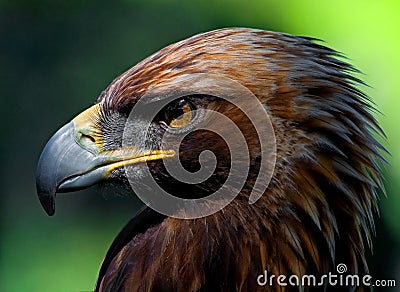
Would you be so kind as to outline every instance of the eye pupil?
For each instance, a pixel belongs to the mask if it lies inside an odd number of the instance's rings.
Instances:
[[[190,102],[184,99],[180,99],[182,100],[174,101],[168,105],[166,107],[164,111],[165,119],[165,123],[169,126],[175,128],[179,128],[187,125],[193,118],[193,107]]]

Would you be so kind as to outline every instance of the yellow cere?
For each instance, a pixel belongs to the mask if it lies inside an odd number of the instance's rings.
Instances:
[[[96,104],[81,113],[73,119],[73,121],[75,128],[75,140],[81,145],[87,149],[93,152],[98,153],[103,150],[102,135],[100,125],[100,116],[101,104]]]

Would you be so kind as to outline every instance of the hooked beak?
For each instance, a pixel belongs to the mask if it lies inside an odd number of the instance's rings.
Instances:
[[[62,193],[75,191],[87,188],[98,183],[108,178],[113,170],[132,164],[169,157],[175,154],[173,150],[163,150],[139,151],[133,147],[106,151],[103,149],[101,128],[99,121],[100,104],[97,104],[83,112],[70,122],[57,131],[51,138],[46,145],[39,159],[36,172],[36,184],[38,197],[46,213],[51,216],[55,213],[55,201],[56,193]]]

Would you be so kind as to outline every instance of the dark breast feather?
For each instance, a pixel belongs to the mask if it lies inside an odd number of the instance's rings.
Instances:
[[[148,229],[162,222],[166,217],[166,216],[157,212],[146,206],[143,206],[138,212],[123,228],[116,237],[113,241],[103,261],[99,272],[98,279],[96,284],[95,291],[99,291],[101,282],[107,272],[111,262],[115,258],[125,245],[127,245],[135,236],[144,232]],[[120,283],[121,285],[124,283]]]

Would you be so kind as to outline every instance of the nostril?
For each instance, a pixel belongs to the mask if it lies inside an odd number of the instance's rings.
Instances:
[[[81,136],[81,140],[83,140],[87,142],[95,143],[96,142],[95,138],[91,136],[86,134],[82,134]]]
[[[101,146],[101,138],[100,134],[99,134],[94,131],[90,129],[84,129],[82,130],[78,129],[74,131],[74,136],[76,143],[86,150],[93,153],[99,153]]]

